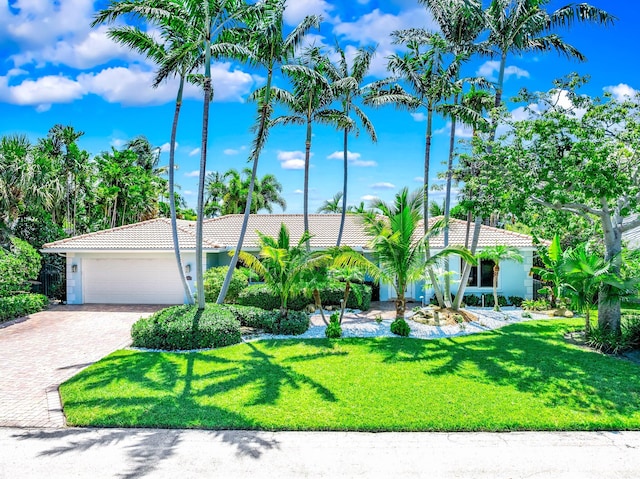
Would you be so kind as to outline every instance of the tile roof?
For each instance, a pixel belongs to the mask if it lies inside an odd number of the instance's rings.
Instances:
[[[171,251],[173,246],[169,219],[162,218],[69,238],[44,245],[43,251],[53,252],[92,251]],[[288,226],[292,244],[298,242],[304,230],[303,214],[265,214],[263,215],[251,215],[243,245],[244,249],[256,249],[258,245],[257,231],[270,236],[277,236],[282,222]],[[223,217],[204,220],[204,250],[235,248],[242,224],[243,215],[228,215]],[[340,215],[322,214],[309,215],[310,230],[313,235],[310,246],[315,249],[320,249],[335,245],[340,222]],[[479,248],[501,244],[530,249],[533,245],[531,236],[482,225],[479,242]],[[343,244],[356,248],[367,249],[370,239],[363,229],[360,217],[353,215],[346,215]],[[195,249],[195,222],[178,221],[180,249],[189,250]],[[452,219],[450,225],[450,245],[463,245],[466,232],[466,221]],[[431,238],[431,246],[435,248],[443,248],[443,235]]]

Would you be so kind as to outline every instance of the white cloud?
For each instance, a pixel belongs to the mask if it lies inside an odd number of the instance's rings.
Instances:
[[[287,7],[284,14],[284,21],[289,25],[296,25],[302,21],[307,15],[321,15],[326,19],[334,8],[330,3],[325,0],[294,0],[287,3]]]
[[[288,170],[297,170],[304,169],[305,164],[304,155],[303,151],[278,151],[277,158],[280,162],[282,168]]]
[[[422,122],[426,121],[426,116],[424,113],[420,112],[416,113],[410,113],[410,114],[414,120],[414,121],[418,122]]]
[[[184,190],[183,193],[184,196],[195,196],[196,194],[197,193],[191,190]]]
[[[375,161],[365,160],[361,160],[361,154],[356,152],[347,151],[347,159],[350,165],[357,167],[374,167],[378,165]],[[327,159],[334,160],[344,160],[344,151],[337,151],[327,156]]]
[[[416,177],[414,177],[413,180],[414,182],[423,183],[424,183],[424,177],[418,176]]]
[[[185,172],[184,175],[186,177],[192,177],[196,178],[199,177],[200,172],[198,171],[200,170],[194,170],[190,172]]]
[[[13,104],[22,105],[32,105],[38,107],[38,111],[45,111],[50,108],[51,104],[58,103],[69,103],[83,97],[85,93],[85,89],[78,83],[66,77],[49,75],[39,78],[36,80],[26,79],[17,85],[9,86],[7,77],[0,77],[0,100]]]
[[[201,148],[198,147],[193,149],[189,152],[188,156],[192,157],[195,156],[200,155],[201,151]]]
[[[500,62],[496,60],[489,60],[481,65],[476,72],[476,75],[485,77],[491,81],[497,81],[497,73],[499,72]],[[507,66],[505,69],[505,80],[508,80],[511,76],[515,76],[517,78],[529,78],[530,76],[529,72],[516,66]]]
[[[393,183],[387,182],[379,182],[374,184],[370,185],[371,188],[379,190],[386,190],[395,189],[396,187]]]
[[[171,143],[167,142],[160,147],[160,151],[164,153],[168,153],[170,150],[170,144]],[[179,147],[179,143],[177,142],[176,141],[175,147],[176,149]]]
[[[303,194],[304,192],[304,191],[300,189],[295,189],[293,193],[297,195]]]
[[[403,9],[400,13],[396,15],[382,12],[379,7],[351,22],[343,22],[337,18],[333,33],[347,40],[355,42],[361,46],[370,45],[378,45],[376,54],[372,61],[370,73],[377,77],[386,77],[388,73],[387,68],[387,57],[396,52],[400,49],[398,45],[393,45],[390,34],[396,30],[412,28],[425,28],[429,30],[438,30],[437,26],[425,8],[421,7],[407,8]]]
[[[223,154],[228,155],[236,155],[240,153],[240,151],[236,149],[225,149],[223,152]]]
[[[617,85],[608,86],[603,88],[604,91],[611,94],[616,100],[621,101],[632,98],[639,92],[627,84],[621,83]]]
[[[112,146],[117,149],[118,149],[122,147],[126,144],[126,140],[118,138],[114,138],[111,142],[111,146]]]
[[[365,195],[360,198],[363,201],[373,201],[378,199],[379,198],[373,195]]]
[[[66,38],[38,48],[25,50],[11,57],[15,65],[19,66],[34,63],[39,66],[49,63],[56,65],[65,65],[78,69],[87,69],[107,62],[115,58],[132,61],[145,61],[143,57],[122,45],[114,43],[107,35],[108,26],[101,26],[95,29],[90,30],[83,35],[79,35],[72,38]]]
[[[457,123],[455,132],[456,138],[471,138],[473,135],[473,128],[468,126]],[[434,134],[445,134],[450,135],[451,127],[451,122],[449,121],[441,128],[434,131]]]

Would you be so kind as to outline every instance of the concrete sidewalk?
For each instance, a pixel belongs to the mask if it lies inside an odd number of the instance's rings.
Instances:
[[[97,479],[149,477],[163,479],[210,477],[287,479],[292,478],[386,477],[463,478],[598,478],[638,478],[640,473],[640,432],[566,433],[359,433],[316,432],[312,433],[277,432],[93,429],[32,430],[0,428],[0,478],[62,478],[73,477]]]

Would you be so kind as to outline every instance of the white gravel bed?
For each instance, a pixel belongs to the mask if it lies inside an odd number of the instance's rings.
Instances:
[[[411,329],[409,337],[419,339],[436,339],[448,337],[467,335],[500,328],[506,325],[530,320],[547,318],[547,316],[536,314],[531,318],[522,317],[522,309],[507,309],[497,312],[490,309],[474,308],[466,308],[478,316],[478,321],[446,326],[430,326],[412,321],[410,317],[413,313],[407,313],[407,322]],[[343,337],[358,337],[362,338],[377,337],[398,337],[390,331],[391,320],[383,320],[379,323],[374,320],[364,322],[347,322],[342,324]],[[245,341],[291,339],[302,339],[325,338],[326,325],[318,326],[313,325],[305,333],[295,336],[263,334],[245,338]]]

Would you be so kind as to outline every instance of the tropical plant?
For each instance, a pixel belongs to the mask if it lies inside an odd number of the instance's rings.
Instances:
[[[288,228],[282,223],[277,239],[258,232],[260,249],[258,257],[244,251],[239,252],[239,257],[243,264],[260,276],[268,287],[279,297],[281,315],[286,317],[288,313],[288,303],[289,299],[301,293],[303,288],[301,279],[306,271],[315,267],[327,263],[325,254],[312,253],[306,249],[305,244],[310,237],[308,233],[304,232],[296,245],[291,245]]]
[[[558,306],[558,300],[562,298],[566,297],[569,284],[566,277],[566,269],[565,264],[567,255],[563,250],[560,241],[560,237],[557,233],[551,242],[548,246],[541,244],[538,248],[537,255],[544,266],[535,266],[531,268],[531,274],[538,275],[545,286],[537,292],[544,295],[549,298],[550,305],[553,309]]]
[[[491,261],[494,263],[493,270],[493,284],[494,308],[496,311],[500,311],[500,307],[497,290],[500,267],[500,262],[505,261],[513,261],[522,263],[524,259],[518,249],[512,246],[498,245],[484,248],[478,256],[482,259],[486,259]]]
[[[631,294],[637,290],[636,286],[640,278],[625,281],[610,272],[612,268],[612,262],[606,260],[597,252],[590,250],[585,242],[568,252],[562,265],[563,272],[567,283],[567,294],[572,301],[572,305],[585,315],[585,335],[589,336],[591,329],[590,313],[593,307],[597,302],[598,294],[601,290],[606,289],[606,297],[611,298]]]
[[[342,118],[340,114],[329,108],[334,99],[334,92],[326,76],[326,67],[329,62],[327,58],[321,55],[318,47],[312,47],[304,52],[297,62],[283,65],[282,70],[292,83],[292,92],[275,87],[272,88],[272,95],[277,102],[287,108],[289,114],[276,117],[272,121],[272,125],[297,125],[304,126],[306,130],[305,145],[303,199],[303,219],[305,231],[309,232],[309,172],[314,123],[328,124],[338,127]]]
[[[425,150],[424,157],[422,214],[424,221],[424,233],[426,237],[429,226],[429,184],[431,149],[433,130],[433,116],[439,104],[457,92],[459,87],[454,82],[460,66],[459,58],[446,64],[446,57],[451,48],[448,41],[439,33],[432,33],[422,29],[393,31],[394,42],[406,46],[408,51],[401,55],[395,54],[389,57],[388,69],[407,83],[411,91],[407,91],[399,85],[388,80],[379,82],[372,87],[366,99],[367,103],[376,106],[391,104],[397,107],[412,110],[423,109],[426,113]],[[447,305],[432,268],[426,268],[437,299],[441,307]],[[426,261],[431,257],[428,239],[424,250]]]
[[[485,12],[486,26],[489,31],[488,43],[496,48],[500,61],[496,87],[495,104],[496,108],[501,105],[507,58],[509,53],[521,54],[527,52],[544,52],[554,50],[568,58],[574,58],[581,61],[587,60],[576,48],[563,41],[561,37],[551,32],[560,27],[570,27],[576,22],[587,22],[605,25],[610,25],[614,23],[615,17],[600,9],[586,3],[568,4],[552,12],[547,12],[545,8],[551,0],[492,0]]]
[[[343,183],[341,220],[336,245],[341,246],[347,209],[348,187],[348,163],[349,157],[348,144],[349,132],[355,132],[357,136],[359,131],[356,127],[357,121],[351,117],[352,112],[360,123],[371,140],[377,143],[377,136],[374,126],[363,110],[355,103],[365,97],[370,87],[362,85],[364,78],[368,75],[372,59],[375,53],[375,48],[359,48],[355,54],[351,68],[344,50],[336,44],[336,52],[339,58],[337,65],[327,63],[327,74],[331,80],[331,85],[335,95],[339,100],[342,108],[340,113],[343,132]]]
[[[317,213],[342,213],[342,208],[341,203],[342,205],[343,192],[337,192],[333,197],[333,198],[329,200],[325,200],[322,205],[318,208]]]
[[[406,305],[405,293],[409,283],[418,280],[423,276],[425,268],[436,264],[443,258],[452,254],[457,254],[467,261],[475,263],[475,260],[465,247],[448,247],[425,260],[424,253],[428,236],[419,234],[423,196],[421,190],[410,194],[406,187],[396,194],[393,204],[388,204],[380,200],[373,202],[372,206],[378,213],[373,212],[362,215],[365,230],[371,237],[370,247],[373,251],[379,266],[379,274],[381,279],[393,285],[396,293],[396,318],[404,317]],[[440,232],[437,227],[433,232]]]
[[[223,303],[231,278],[232,271],[237,263],[247,230],[260,154],[266,142],[273,109],[272,100],[272,85],[274,70],[278,65],[282,65],[292,58],[311,28],[318,28],[321,20],[320,16],[306,16],[288,35],[284,35],[284,18],[285,0],[261,0],[251,11],[251,15],[247,17],[247,28],[228,31],[225,37],[229,42],[245,45],[251,53],[251,62],[262,67],[266,70],[266,86],[261,90],[262,94],[254,96],[258,106],[258,117],[254,129],[256,134],[250,156],[250,160],[253,164],[250,184],[246,202],[243,221],[235,253],[231,260],[230,268],[217,301]]]

